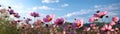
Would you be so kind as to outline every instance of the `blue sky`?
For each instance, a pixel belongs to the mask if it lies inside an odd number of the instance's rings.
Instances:
[[[75,18],[78,19],[84,19],[85,23],[88,23],[88,19],[98,10],[105,11],[106,10],[110,13],[106,15],[112,16],[116,15],[120,17],[120,13],[119,15],[120,11],[120,6],[119,8],[120,4],[120,0],[0,0],[0,4],[4,6],[4,7],[11,6],[13,10],[14,8],[15,12],[17,12],[21,15],[21,19],[22,17],[26,17],[33,18],[28,14],[33,11],[38,12],[40,13],[41,17],[38,18],[41,19],[44,17],[45,17],[45,15],[51,14],[55,14],[55,18],[54,19],[58,17],[62,17],[66,19],[66,21],[71,22],[73,22]]]

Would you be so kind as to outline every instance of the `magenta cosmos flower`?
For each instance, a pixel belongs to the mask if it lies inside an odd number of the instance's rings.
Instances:
[[[14,13],[13,16],[17,18],[19,18],[21,17],[17,14],[19,13]]]
[[[29,18],[28,18],[24,21],[27,23],[30,23],[28,22],[33,20]]]
[[[74,24],[73,22],[73,26],[76,28],[81,28],[83,25],[83,20],[82,19],[80,20],[77,19],[77,21],[76,19]]]
[[[39,14],[35,12],[31,12],[30,15],[34,17],[39,17]]]
[[[13,9],[9,9],[8,11],[10,15],[15,13]]]
[[[63,18],[57,18],[54,22],[54,24],[59,25],[61,25],[65,23],[65,19]]]
[[[51,15],[48,15],[44,18],[43,19],[44,22],[48,22],[52,21],[54,15],[53,14],[49,14]]]

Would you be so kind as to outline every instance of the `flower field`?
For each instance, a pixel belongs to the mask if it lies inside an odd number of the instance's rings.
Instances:
[[[110,19],[109,17],[111,16],[105,14],[107,14],[110,12],[106,11],[99,11],[101,10],[95,11],[97,12],[93,14],[91,18],[88,19],[89,24],[88,22],[88,24],[84,24],[85,20],[84,22],[84,19],[74,19],[74,22],[66,22],[66,19],[62,17],[56,17],[58,18],[54,19],[55,14],[51,14],[47,15],[43,18],[39,19],[36,18],[41,16],[40,15],[40,14],[36,12],[30,12],[30,16],[34,17],[34,19],[29,18],[25,17],[24,16],[24,20],[19,20],[19,18],[22,16],[18,15],[20,14],[13,11],[15,10],[11,8],[13,7],[8,6],[8,10],[7,8],[0,7],[0,34],[120,34],[120,20],[118,16],[112,16],[111,21],[108,23],[103,19]],[[10,18],[10,16],[14,16],[12,17],[18,18],[18,20],[16,20],[12,18]],[[53,24],[45,24],[47,23],[51,23],[52,20],[53,22]],[[102,20],[103,20],[105,21],[99,22],[100,18]],[[30,21],[33,21],[33,24],[30,24]],[[35,20],[36,19],[38,20]]]

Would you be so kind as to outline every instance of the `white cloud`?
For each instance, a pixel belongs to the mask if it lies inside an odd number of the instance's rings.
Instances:
[[[54,8],[46,6],[35,6],[31,9],[34,11],[39,10],[61,10],[63,9],[55,8]]]
[[[40,10],[54,10],[56,9],[46,6],[42,6],[38,7]]]
[[[0,0],[0,4],[7,5],[9,5],[15,1],[11,0]]]
[[[92,11],[94,10],[79,10],[81,11],[77,11],[70,13],[69,13],[61,17],[69,17],[77,15],[82,15],[87,14]]]
[[[34,11],[38,9],[38,7],[33,7],[32,10]]]
[[[12,8],[21,10],[22,8],[23,10],[24,5],[21,3],[17,3],[19,4],[15,4],[11,6]]]
[[[97,10],[101,10],[102,11],[106,10],[110,13],[108,15],[110,16],[119,15],[119,13],[116,13],[120,10],[117,9],[120,9],[119,5],[120,7],[120,3],[115,3],[117,4],[104,5],[95,5],[94,8],[86,9],[78,11],[74,11],[71,13],[69,13],[61,17],[72,17],[76,15],[76,16],[79,15],[91,14],[92,15],[93,12],[94,14]],[[116,10],[117,12],[115,12]],[[89,17],[89,16],[88,15],[88,17]],[[92,13],[91,13],[91,12],[92,12]]]
[[[113,16],[114,16],[119,14],[112,12],[110,12],[106,15]]]
[[[66,7],[70,5],[68,4],[65,4],[61,5],[61,7]]]
[[[60,1],[58,0],[42,0],[42,3],[58,3]]]
[[[117,4],[113,4],[103,5],[94,5],[95,10],[96,9],[103,10],[115,10],[120,8],[119,5],[120,7],[120,3],[115,3]]]

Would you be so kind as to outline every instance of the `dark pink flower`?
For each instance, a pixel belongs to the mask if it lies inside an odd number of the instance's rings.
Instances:
[[[27,21],[32,21],[32,19],[28,18],[27,17]]]
[[[14,17],[18,18],[21,17],[17,14],[19,13],[14,13],[14,15],[13,13]]]
[[[30,23],[28,22],[33,20],[29,18],[28,18],[24,21],[27,23]]]
[[[10,15],[15,13],[13,9],[9,9],[8,11]]]
[[[65,19],[63,18],[58,18],[53,22],[57,25],[61,25],[65,23]]]
[[[35,12],[31,12],[30,15],[34,17],[39,17],[39,14]]]

